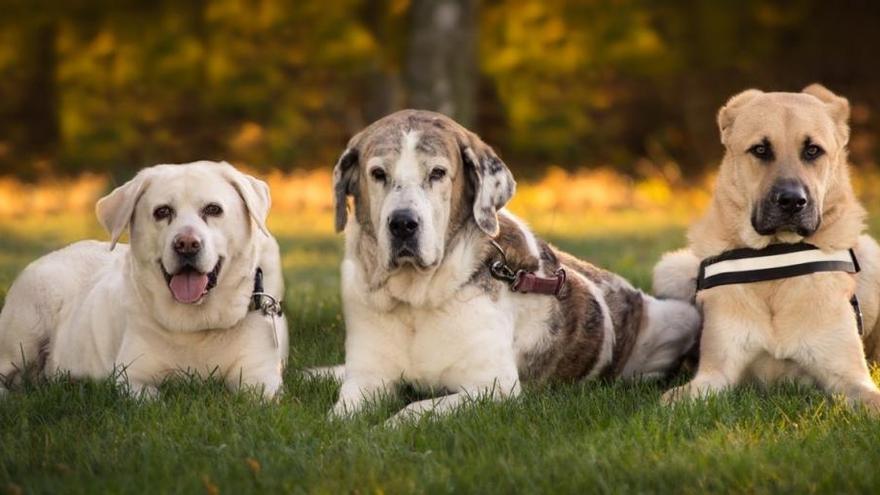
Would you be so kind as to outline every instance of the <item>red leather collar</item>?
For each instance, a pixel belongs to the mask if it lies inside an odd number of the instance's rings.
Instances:
[[[495,278],[507,282],[513,292],[552,295],[558,297],[566,281],[566,271],[560,267],[552,277],[544,277],[537,275],[534,271],[517,270],[509,266],[505,253],[499,244],[492,239],[491,244],[500,253],[501,259],[490,263],[490,273]]]
[[[526,293],[534,293],[558,296],[566,280],[566,273],[563,268],[559,268],[555,273],[553,277],[541,277],[532,272],[527,272],[523,270],[518,271],[515,279],[511,284],[511,290],[515,292]]]

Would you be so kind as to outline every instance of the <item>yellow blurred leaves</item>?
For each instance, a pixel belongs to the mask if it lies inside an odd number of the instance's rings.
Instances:
[[[220,491],[219,486],[215,483],[212,480],[206,473],[201,476],[201,481],[206,494],[209,495],[219,495]]]
[[[254,122],[246,122],[241,125],[238,132],[234,134],[229,143],[230,148],[233,152],[243,154],[261,145],[264,140],[265,134],[262,126]]]
[[[255,477],[261,473],[262,467],[260,463],[257,459],[253,458],[246,458],[245,463],[248,468],[252,473]]]
[[[30,184],[22,182],[10,177],[0,177],[0,218],[8,218],[29,215],[42,215],[59,213],[93,211],[96,200],[106,191],[108,182],[105,177],[91,174],[86,174],[76,179],[70,180],[48,179],[38,184]]]

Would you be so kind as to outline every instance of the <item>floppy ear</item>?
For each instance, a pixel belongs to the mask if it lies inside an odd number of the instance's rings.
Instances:
[[[721,142],[726,145],[728,136],[731,128],[734,122],[739,109],[747,103],[764,92],[756,89],[748,89],[730,98],[726,104],[719,110],[717,117],[717,121],[721,135]]]
[[[847,143],[849,138],[849,128],[848,123],[850,115],[850,106],[847,99],[837,95],[819,83],[815,83],[808,86],[802,90],[803,93],[811,95],[817,98],[824,103],[836,125],[837,129],[838,137],[844,145]]]
[[[359,151],[354,145],[355,139],[353,138],[349,143],[349,147],[343,152],[336,164],[333,171],[333,183],[335,214],[335,228],[336,232],[340,232],[344,229],[347,222],[348,214],[347,196],[355,194],[357,188]]]
[[[261,232],[267,236],[270,235],[266,225],[266,222],[271,205],[271,197],[269,187],[265,182],[247,174],[240,172],[232,166],[224,162],[227,168],[224,174],[226,178],[236,190],[243,201],[250,217],[254,221]]]
[[[114,249],[119,239],[131,222],[136,204],[150,183],[150,174],[148,169],[141,171],[133,178],[121,186],[117,187],[109,194],[100,199],[96,205],[96,214],[100,223],[111,236],[110,249]]]
[[[493,237],[498,235],[499,229],[497,211],[504,207],[514,194],[516,187],[516,183],[510,170],[489,145],[485,144],[476,134],[462,129],[458,137],[463,164],[474,185],[475,194],[473,208],[474,219],[481,230]]]

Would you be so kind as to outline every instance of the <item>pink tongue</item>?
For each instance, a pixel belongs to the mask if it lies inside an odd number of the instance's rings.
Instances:
[[[208,278],[207,274],[202,274],[192,271],[177,274],[172,277],[169,285],[175,299],[179,302],[189,304],[193,303],[199,300],[206,290],[208,283]]]

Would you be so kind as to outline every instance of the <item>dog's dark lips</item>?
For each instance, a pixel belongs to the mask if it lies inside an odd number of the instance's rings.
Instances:
[[[794,225],[785,225],[774,228],[762,229],[755,228],[756,232],[761,235],[766,236],[774,235],[786,232],[796,233],[798,235],[802,237],[808,237],[814,233],[815,231],[802,226]]]
[[[770,236],[786,232],[796,233],[798,235],[802,237],[808,237],[818,230],[818,226],[821,222],[821,218],[819,221],[816,228],[809,228],[796,223],[792,223],[779,225],[775,225],[768,227],[764,227],[760,226],[756,215],[753,214],[751,220],[752,227],[759,235],[766,236]]]
[[[415,253],[410,249],[406,247],[403,247],[398,251],[397,256],[398,259],[409,258],[415,258]]]
[[[430,264],[424,264],[418,256],[409,248],[403,247],[398,250],[396,254],[392,259],[389,267],[394,270],[408,266],[418,271],[426,271],[434,267],[438,263]]]
[[[214,288],[217,284],[219,274],[222,268],[223,260],[221,256],[211,272],[207,273],[208,279],[208,284],[205,291],[209,291]],[[180,273],[184,273],[190,271],[194,271],[198,273],[202,273],[189,264],[183,266],[174,274],[170,274],[165,268],[163,263],[159,259],[159,265],[164,277],[166,281],[166,285],[170,285],[173,276]]]
[[[406,265],[417,266],[417,260],[414,252],[409,247],[400,247],[395,252],[391,260],[391,268],[396,269]]]

